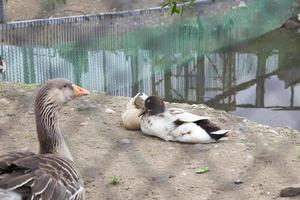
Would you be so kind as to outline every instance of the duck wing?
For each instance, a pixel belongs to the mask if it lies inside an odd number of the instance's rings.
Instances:
[[[75,168],[72,162],[57,155],[53,154],[35,154],[28,151],[22,152],[13,152],[0,157],[0,188],[14,191],[22,196],[22,199],[53,199],[62,200],[66,199],[75,200],[84,199],[84,190],[80,175]]]
[[[179,126],[186,123],[194,123],[202,128],[209,136],[215,140],[218,140],[226,135],[229,131],[230,130],[223,130],[218,126],[216,124],[209,120],[210,119],[209,117],[201,116],[190,113],[187,112],[182,109],[176,108],[172,108],[168,109],[168,111],[169,114],[174,116],[174,123],[178,126]]]
[[[178,123],[183,123],[196,122],[202,120],[208,120],[209,118],[210,117],[201,116],[186,112],[185,110],[178,108],[170,108],[166,111],[175,118]]]

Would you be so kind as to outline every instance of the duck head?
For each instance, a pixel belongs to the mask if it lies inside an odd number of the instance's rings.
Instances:
[[[165,110],[165,106],[164,102],[160,97],[156,96],[149,96],[145,101],[144,110],[141,112],[139,116],[146,114],[144,113],[149,113],[151,115],[155,115],[161,113],[163,113]]]

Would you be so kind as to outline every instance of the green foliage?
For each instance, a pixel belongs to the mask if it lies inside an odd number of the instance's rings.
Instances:
[[[200,168],[196,170],[197,175],[198,174],[201,174],[209,172],[209,168],[207,167],[202,167],[204,168]]]
[[[167,7],[168,7],[168,13],[171,15],[176,14],[174,13],[181,15],[182,15],[184,6],[179,6],[179,4],[187,3],[188,7],[192,7],[192,6],[195,1],[196,0],[164,0],[164,2],[162,4],[162,8]]]
[[[119,184],[120,184],[120,179],[118,177],[114,176],[112,176],[111,179],[110,184],[115,186]]]

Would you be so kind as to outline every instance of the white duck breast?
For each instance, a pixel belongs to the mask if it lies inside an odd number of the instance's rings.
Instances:
[[[142,93],[138,93],[135,97],[131,98],[129,102],[126,107],[126,110],[122,113],[121,118],[122,116],[122,123],[125,128],[131,130],[140,130],[140,124],[141,116],[139,116],[143,109],[145,100],[148,96],[146,94]]]
[[[182,109],[175,108],[171,108],[165,111],[165,112],[153,115],[147,113],[142,117],[141,124],[141,129],[144,134],[158,137],[167,141],[175,141],[187,143],[209,143],[214,142],[227,134],[228,130],[222,130],[214,124],[208,120],[208,117],[200,116],[190,113],[186,112]]]

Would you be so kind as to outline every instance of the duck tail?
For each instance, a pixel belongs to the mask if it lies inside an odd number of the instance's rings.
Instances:
[[[219,131],[209,132],[208,133],[212,139],[216,140],[220,140],[219,139],[226,136],[226,134],[230,131],[228,130],[217,130]]]

